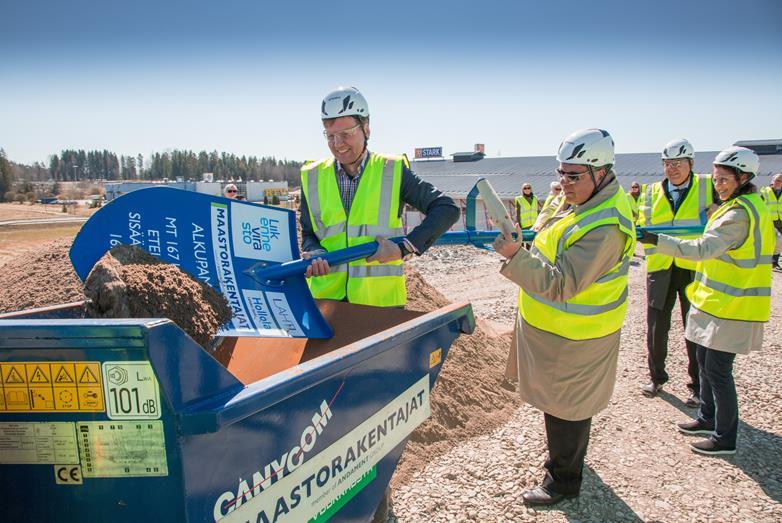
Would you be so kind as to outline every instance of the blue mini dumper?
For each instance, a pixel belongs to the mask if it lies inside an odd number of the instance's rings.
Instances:
[[[247,522],[370,521],[386,489],[410,434],[430,414],[430,392],[451,344],[462,333],[471,333],[475,324],[470,304],[454,304],[429,313],[382,309],[325,301],[317,304],[337,335],[332,340],[227,338],[211,353],[195,343],[178,327],[167,319],[98,320],[78,318],[84,308],[78,304],[4,315],[0,321],[0,492],[2,521],[125,522]]]

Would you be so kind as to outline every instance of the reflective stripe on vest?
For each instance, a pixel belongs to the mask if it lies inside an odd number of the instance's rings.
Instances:
[[[597,227],[615,224],[626,236],[625,248],[618,263],[579,294],[565,301],[552,301],[521,289],[519,295],[519,310],[525,322],[537,328],[569,339],[580,340],[603,337],[619,330],[624,320],[627,306],[627,283],[630,259],[635,246],[635,234],[630,207],[624,192],[619,188],[613,196],[595,208],[578,215],[572,212],[539,232],[531,250],[547,260],[549,264],[555,265],[557,260],[568,248],[585,234]]]
[[[515,197],[515,202],[520,212],[519,216],[517,217],[519,223],[522,228],[529,228],[534,224],[538,214],[538,198],[534,195],[531,203],[527,201],[523,195]]]
[[[777,221],[782,220],[782,192],[778,199],[775,194],[772,187],[766,186],[760,190],[772,220]]]
[[[708,223],[707,230],[712,223],[730,209],[740,206],[746,210],[750,220],[747,238],[743,244],[717,258],[697,262],[695,281],[687,287],[686,292],[692,306],[719,318],[748,321],[768,321],[770,314],[771,276],[771,256],[775,241],[773,225],[765,205],[757,194],[749,194],[740,196],[724,204],[713,214]]]
[[[691,226],[702,225],[705,221],[705,211],[713,203],[711,178],[709,176],[693,174],[690,181],[690,187],[684,200],[680,204],[675,214],[665,194],[662,181],[646,185],[639,200],[639,216],[638,225],[643,226]],[[656,247],[650,244],[643,244],[646,258],[646,272],[653,272],[669,269],[674,262],[679,267],[691,270],[695,269],[696,262],[673,257],[657,253]],[[682,239],[692,239],[700,237],[700,234],[677,236]]]
[[[373,241],[376,236],[391,237],[403,234],[401,218],[398,213],[400,199],[403,158],[373,154],[369,158],[359,181],[349,216],[345,213],[336,179],[333,158],[305,165],[301,171],[302,187],[307,201],[314,232],[324,249],[332,251]],[[315,298],[340,300],[346,298],[352,303],[380,306],[403,306],[406,302],[406,292],[402,260],[381,264],[376,262],[368,263],[363,259],[330,268],[329,274],[308,279],[310,290]]]
[[[630,192],[626,192],[631,209],[632,212],[634,217],[637,216],[639,208],[639,201],[634,198]],[[639,195],[639,199],[640,201],[640,197]]]

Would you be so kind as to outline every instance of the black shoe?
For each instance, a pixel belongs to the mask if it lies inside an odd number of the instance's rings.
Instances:
[[[678,429],[682,433],[690,435],[706,434],[711,435],[714,431],[714,427],[702,424],[699,419],[686,422],[676,424]]]
[[[662,390],[663,386],[662,384],[656,384],[653,382],[651,382],[641,387],[642,393],[647,397],[654,397]]]
[[[692,408],[698,408],[700,405],[700,400],[699,396],[693,393],[688,398],[685,403],[686,406]]]
[[[578,496],[578,494],[561,494],[549,490],[541,486],[527,491],[522,494],[522,498],[525,504],[535,506],[547,506],[556,504],[566,499]]]
[[[706,455],[731,455],[736,453],[735,447],[731,448],[722,446],[718,444],[710,439],[706,439],[693,442],[690,445],[692,451]]]

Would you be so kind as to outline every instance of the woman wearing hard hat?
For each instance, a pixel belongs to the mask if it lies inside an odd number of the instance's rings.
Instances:
[[[746,354],[761,347],[764,327],[770,316],[771,258],[774,246],[774,234],[771,218],[754,185],[750,182],[759,172],[759,158],[751,149],[732,147],[718,154],[713,163],[712,182],[723,204],[709,218],[702,238],[686,240],[644,232],[641,242],[657,244],[657,252],[696,261],[695,280],[686,290],[691,306],[688,315],[685,337],[697,344],[697,357],[700,369],[700,406],[697,419],[677,425],[684,434],[709,436],[691,444],[692,451],[708,455],[735,454],[738,423],[738,405],[732,365],[736,354]]]

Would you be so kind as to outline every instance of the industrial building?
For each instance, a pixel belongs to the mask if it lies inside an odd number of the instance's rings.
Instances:
[[[126,182],[105,183],[105,192],[106,200],[110,201],[123,194],[147,187],[171,187],[217,196],[223,196],[223,187],[230,182],[237,186],[239,194],[252,202],[272,202],[275,195],[280,202],[288,201],[288,181],[260,181],[238,182],[189,181],[161,182],[124,181]]]
[[[416,174],[453,198],[464,210],[467,195],[479,178],[487,178],[511,211],[514,198],[519,195],[522,184],[526,182],[532,185],[534,194],[542,201],[549,192],[550,183],[558,179],[554,175],[557,162],[554,156],[486,158],[481,149],[470,152],[456,153],[451,158],[418,159],[411,161],[411,167]],[[614,169],[622,186],[627,190],[634,180],[643,184],[656,182],[663,178],[660,152],[617,154]],[[771,175],[782,172],[782,139],[775,140],[740,141],[734,144],[754,149],[760,157],[760,175],[753,182],[759,187],[770,184]],[[712,170],[712,162],[719,151],[705,151],[695,153],[694,172],[710,174]],[[407,227],[411,227],[420,222],[422,216],[414,210],[407,209],[404,216]],[[477,218],[479,228],[485,225],[485,214],[479,201]],[[463,228],[463,223],[455,226],[455,230]]]

